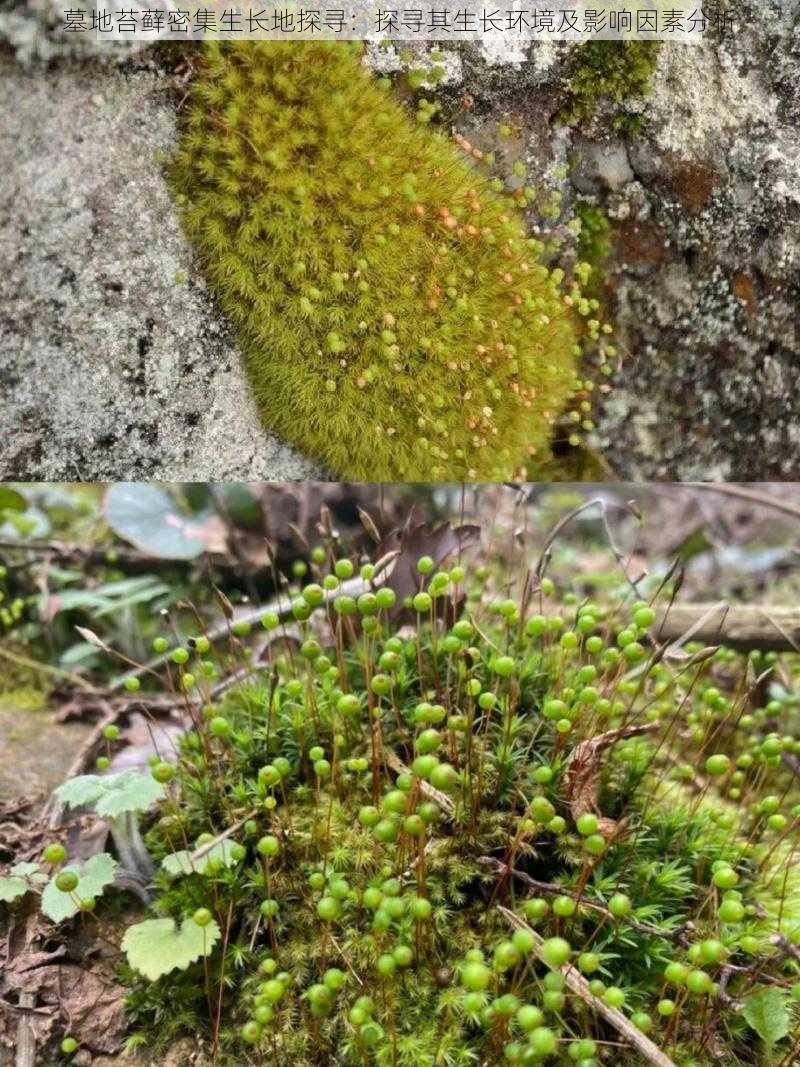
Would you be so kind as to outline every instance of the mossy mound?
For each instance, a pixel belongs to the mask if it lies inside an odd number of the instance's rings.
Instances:
[[[575,51],[569,77],[570,101],[563,120],[575,125],[592,120],[602,101],[607,100],[617,105],[612,123],[615,128],[631,133],[637,133],[642,124],[642,115],[628,113],[624,108],[625,102],[632,97],[646,96],[650,90],[652,77],[658,62],[660,41],[589,41]]]
[[[447,137],[419,126],[361,67],[358,44],[248,42],[243,45],[205,47],[173,172],[186,226],[225,312],[236,324],[263,422],[344,477],[373,480],[532,478],[548,457],[553,424],[573,389],[579,327],[561,287],[562,273],[539,262],[542,244],[526,235],[521,214]]]

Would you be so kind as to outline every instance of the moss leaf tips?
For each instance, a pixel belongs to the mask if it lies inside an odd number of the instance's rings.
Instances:
[[[221,304],[237,330],[263,422],[343,477],[371,480],[496,479],[533,475],[548,458],[552,426],[573,389],[577,327],[559,288],[561,275],[544,267],[516,209],[446,136],[421,127],[362,67],[358,48],[348,44],[248,42],[246,46],[207,44],[172,172],[186,228]]]

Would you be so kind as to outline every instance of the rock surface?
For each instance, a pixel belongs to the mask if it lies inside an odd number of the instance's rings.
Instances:
[[[175,112],[158,74],[66,60],[49,70],[20,68],[11,57],[0,55],[0,306],[0,374],[4,387],[0,407],[0,478],[71,480],[160,479],[195,480],[257,479],[292,480],[320,475],[319,469],[261,428],[235,348],[211,301],[181,233],[163,174],[163,157],[174,142]]]
[[[628,357],[623,381],[607,406],[599,435],[601,448],[618,469],[656,478],[756,480],[800,478],[800,42],[800,6],[770,4],[743,12],[749,23],[729,45],[664,46],[645,110],[646,128],[628,149],[635,180],[607,203],[610,216],[617,216],[616,259],[610,273],[617,294]]]
[[[480,48],[463,45],[434,94],[449,104],[457,126],[480,145],[482,133],[512,118],[524,139],[520,156],[561,195],[565,212],[586,197],[611,220],[611,255],[604,267],[603,296],[618,327],[623,364],[599,417],[593,441],[622,479],[800,479],[800,15],[797,3],[744,4],[732,40],[661,46],[650,95],[624,104],[642,120],[634,132],[620,132],[613,121],[620,107],[609,102],[576,129],[558,124],[576,46],[535,44],[526,55],[493,42]],[[0,55],[0,224],[0,372],[7,386],[0,418],[0,474],[7,478],[297,478],[318,475],[316,468],[259,428],[236,351],[188,255],[164,181],[161,159],[174,142],[175,116],[164,73],[146,57],[117,66],[86,57],[37,64],[34,57],[62,46],[31,42],[31,15],[0,23],[24,62]],[[398,58],[375,52],[373,66],[396,70]]]
[[[0,766],[0,797],[30,796],[45,797],[64,780],[75,757],[91,732],[91,726],[79,722],[61,723],[56,720],[55,713],[49,710],[34,710],[13,706],[0,693],[0,746],[3,756]]]

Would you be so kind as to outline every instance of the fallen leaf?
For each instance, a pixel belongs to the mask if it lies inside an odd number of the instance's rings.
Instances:
[[[612,730],[588,739],[578,744],[572,752],[564,777],[566,795],[572,817],[575,822],[582,814],[591,813],[600,816],[598,828],[602,835],[608,837],[617,830],[618,825],[615,820],[600,815],[598,800],[602,753],[621,740],[655,731],[659,728],[659,723],[646,723]]]
[[[422,578],[417,569],[417,562],[423,556],[430,556],[437,568],[448,558],[460,556],[476,547],[480,540],[480,527],[472,525],[452,526],[447,522],[434,529],[423,523],[393,530],[376,549],[376,559],[392,551],[399,551],[386,584],[395,591],[397,601],[391,613],[395,619],[404,612],[403,602],[406,597],[414,595],[422,586]]]

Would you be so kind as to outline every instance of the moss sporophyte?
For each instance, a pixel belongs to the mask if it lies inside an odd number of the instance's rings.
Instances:
[[[285,595],[264,610],[251,605],[231,625],[175,640],[185,624],[170,613],[152,644],[160,660],[138,664],[107,646],[141,682],[141,705],[183,707],[186,732],[142,769],[81,775],[60,785],[55,798],[73,813],[88,809],[110,827],[115,849],[81,862],[68,852],[76,823],[67,821],[40,854],[0,871],[0,908],[29,909],[34,901],[79,951],[96,926],[121,942],[130,1054],[140,1048],[157,1057],[180,1038],[217,1067],[570,1067],[796,1066],[800,1052],[800,795],[792,764],[800,753],[800,657],[686,644],[683,660],[670,659],[658,638],[675,589],[655,576],[635,602],[617,585],[588,598],[586,572],[576,568],[565,589],[545,575],[532,586],[528,559],[513,567],[492,545],[478,565],[407,552],[399,591],[384,568],[343,555],[332,538],[321,558],[299,561]],[[138,916],[108,897],[136,884],[149,902]],[[118,726],[107,725],[104,761],[127,751]],[[78,1050],[73,1034],[60,1045],[66,1056]]]
[[[553,427],[576,388],[575,373],[583,339],[597,336],[599,324],[581,317],[579,281],[541,262],[543,243],[527,235],[521,211],[450,137],[419,124],[360,63],[361,44],[248,42],[242,45],[204,45],[172,173],[187,233],[199,254],[221,306],[236,327],[263,422],[341,476],[360,479],[497,479],[532,476],[548,461]]]

